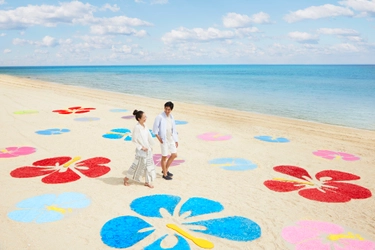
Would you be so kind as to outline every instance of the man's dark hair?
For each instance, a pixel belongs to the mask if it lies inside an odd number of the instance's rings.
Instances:
[[[170,107],[171,111],[172,109],[173,111],[174,105],[171,101],[169,101],[164,104],[165,109],[166,107]]]

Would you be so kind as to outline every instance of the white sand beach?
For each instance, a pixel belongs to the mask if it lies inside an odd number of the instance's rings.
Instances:
[[[142,249],[152,244],[164,235],[168,235],[160,246],[166,249],[171,248],[178,242],[187,242],[188,246],[179,249],[203,249],[186,236],[165,226],[171,223],[193,236],[213,243],[215,249],[296,249],[299,243],[293,242],[286,228],[295,225],[300,221],[323,222],[334,224],[344,229],[315,233],[311,244],[318,250],[320,245],[361,244],[369,249],[375,249],[375,184],[374,180],[375,156],[375,131],[363,130],[219,108],[208,106],[183,103],[178,100],[163,100],[130,95],[40,81],[0,74],[0,156],[1,206],[0,249],[8,250],[19,249],[111,249],[108,243],[130,245],[130,239],[118,239],[102,228],[107,222],[121,216],[130,216],[142,218],[156,230],[125,249]],[[153,189],[134,183],[127,187],[123,185],[124,174],[133,162],[135,147],[131,141],[125,141],[126,134],[119,133],[119,139],[107,139],[102,137],[118,127],[132,130],[136,122],[134,118],[126,119],[121,117],[131,115],[134,109],[143,110],[148,117],[147,125],[151,130],[155,116],[163,111],[165,101],[174,101],[175,107],[172,113],[176,120],[188,122],[177,126],[179,135],[178,164],[169,169],[174,175],[171,181],[162,180],[161,168],[157,166],[157,176]],[[176,207],[165,203],[165,209],[171,209],[173,215],[169,215],[164,209],[161,213],[163,218],[142,215],[139,211],[157,209],[160,204],[147,202],[137,206],[133,201],[146,196],[165,199],[182,198]],[[42,205],[34,199],[20,204],[23,200],[49,194],[56,197],[66,193],[79,193],[83,195],[69,196],[84,200],[75,206],[63,206],[57,201]],[[183,222],[214,220],[227,217],[232,218],[214,223],[211,232],[194,231]],[[179,217],[179,209],[190,199],[198,211],[191,210],[192,216],[187,218]],[[70,107],[96,108],[85,113],[59,114],[53,110],[66,110]],[[50,170],[32,170],[38,166],[33,162],[56,157],[66,157],[51,161],[44,161]],[[58,160],[60,165],[66,164],[62,171],[73,171],[73,175],[56,175]],[[307,181],[305,172],[288,167],[281,167],[279,172],[273,170],[277,166],[295,166],[307,171],[313,180]],[[211,132],[219,133],[210,141],[202,140],[197,136]],[[91,172],[78,163],[92,158],[96,159],[86,164],[94,166]],[[53,180],[61,183],[50,184],[42,181],[43,177],[54,174]],[[135,224],[125,224],[124,232],[131,230],[138,231]],[[233,218],[239,218],[240,223],[252,221],[254,228],[249,228],[249,224],[237,225]],[[160,146],[155,138],[154,154],[160,154]],[[236,158],[244,159],[239,166],[230,166]],[[268,142],[254,137],[269,136],[260,138],[282,142]],[[325,181],[332,191],[321,188]],[[221,158],[234,158],[217,161],[215,166],[211,161]],[[9,147],[30,147],[23,150],[13,149]],[[76,118],[92,118],[77,122]],[[308,235],[308,228],[300,227]],[[36,132],[55,128],[59,130]],[[300,243],[305,241],[301,232]],[[205,198],[192,200],[193,196]],[[77,174],[80,178],[72,181]]]

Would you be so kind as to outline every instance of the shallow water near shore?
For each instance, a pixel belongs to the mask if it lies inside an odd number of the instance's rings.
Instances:
[[[0,74],[8,74],[71,85],[81,86],[168,100],[176,100],[184,102],[209,105],[239,110],[318,122],[371,130],[375,130],[375,65],[178,65],[170,66],[89,66],[24,67],[0,67]]]

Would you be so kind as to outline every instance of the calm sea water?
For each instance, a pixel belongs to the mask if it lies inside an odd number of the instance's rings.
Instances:
[[[46,80],[69,85],[75,85],[145,96],[168,100],[176,100],[185,102],[210,105],[240,110],[339,125],[364,129],[375,130],[375,65],[189,65],[175,66],[82,66],[60,67],[0,67],[0,74],[7,74]]]

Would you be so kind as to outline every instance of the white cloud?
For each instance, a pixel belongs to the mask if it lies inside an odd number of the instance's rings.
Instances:
[[[132,52],[132,47],[131,47],[127,45],[122,45],[121,47],[117,48],[114,46],[112,46],[112,52],[116,53],[120,53],[131,54]]]
[[[11,50],[9,49],[4,49],[3,53],[6,54],[11,53]]]
[[[2,5],[6,3],[5,0],[0,0],[0,5]]]
[[[359,11],[366,14],[368,13],[374,15],[375,15],[375,0],[346,0],[338,2],[340,3],[340,4],[351,8],[357,11]]]
[[[40,41],[34,41],[30,40],[22,39],[17,38],[13,39],[13,44],[16,45],[33,45],[43,47],[54,47],[60,44],[60,41],[58,41],[54,38],[50,36],[46,36]]]
[[[316,6],[312,6],[305,9],[295,11],[288,14],[284,16],[284,20],[288,22],[289,23],[291,23],[299,21],[306,19],[317,19],[330,17],[341,16],[352,16],[354,15],[353,11],[347,8],[339,6],[337,6],[329,4],[324,4],[326,5]]]
[[[332,28],[321,28],[316,31],[320,34],[331,35],[352,36],[355,35],[358,35],[359,33],[359,32],[355,30],[351,29]]]
[[[6,33],[2,33],[1,32],[0,37],[2,37],[6,36]]]
[[[152,26],[152,24],[137,18],[131,18],[124,16],[117,16],[110,18],[95,18],[90,22],[95,24],[90,27],[91,33],[98,35],[112,34],[131,35],[135,35],[141,37],[147,35],[147,32],[143,30],[139,31],[129,26]]]
[[[58,5],[60,6],[48,5],[29,5],[25,7],[19,7],[15,9],[11,10],[0,10],[0,28],[5,29],[17,29],[26,28],[31,26],[40,25],[49,27],[53,27],[60,23],[73,23],[78,20],[92,16],[92,14],[95,9],[95,7],[87,3],[85,4],[76,0],[71,2],[63,2]]]
[[[206,29],[198,28],[189,29],[182,27],[179,28],[171,31],[167,33],[162,37],[162,41],[165,43],[170,43],[182,41],[199,42],[204,42],[216,40],[221,40],[233,38],[236,36],[235,32],[231,31],[222,31],[218,29],[214,28],[210,28]]]
[[[230,28],[237,28],[246,27],[250,26],[255,23],[257,24],[270,23],[270,17],[267,13],[261,12],[255,14],[250,17],[246,15],[243,15],[231,12],[232,13],[227,13],[223,18],[223,23],[225,27]]]
[[[249,27],[245,28],[239,28],[235,30],[236,34],[241,37],[244,36],[249,36],[253,33],[255,33],[259,32],[259,29],[255,27]]]
[[[114,4],[113,6],[107,3],[100,9],[103,10],[107,10],[107,9],[113,12],[116,12],[120,10],[120,8],[116,5],[118,4]]]
[[[343,43],[341,44],[337,44],[330,47],[330,50],[337,53],[344,53],[359,52],[360,50],[355,46],[351,44],[347,43]]]
[[[293,40],[297,41],[299,43],[317,43],[319,39],[319,37],[315,35],[310,34],[305,32],[301,32],[295,31],[297,32],[292,32],[288,33],[288,37],[292,39]]]
[[[145,36],[145,31],[139,31],[129,27],[146,26],[152,26],[152,24],[137,18],[131,18],[126,16],[104,17],[99,18],[94,16],[93,13],[99,10],[97,7],[77,1],[70,2],[61,2],[58,6],[52,5],[29,5],[25,7],[19,7],[13,10],[0,10],[0,29],[21,29],[37,25],[53,27],[60,23],[82,25],[90,25],[91,33],[100,35],[109,34],[120,34],[141,36]],[[108,9],[115,11],[119,9],[116,5],[112,5],[106,4],[102,9]]]

